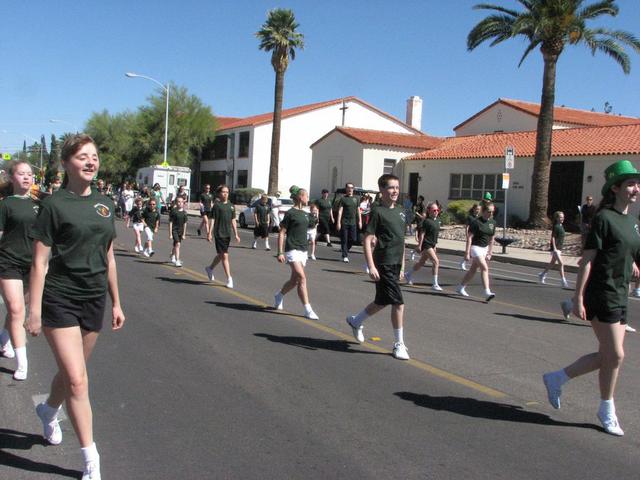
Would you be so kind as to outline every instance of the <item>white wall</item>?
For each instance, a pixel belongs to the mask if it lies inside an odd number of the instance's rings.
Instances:
[[[346,182],[352,182],[357,186],[361,186],[363,149],[360,143],[338,132],[334,132],[323,141],[314,146],[312,150],[312,156],[310,186],[310,198],[319,198],[322,188],[333,190],[332,177],[334,166],[337,170],[335,188],[343,187]]]
[[[384,173],[384,159],[391,159],[396,160],[396,168],[394,168],[394,173],[398,172],[397,166],[401,163],[401,159],[408,156],[421,151],[420,149],[405,149],[401,150],[396,148],[388,147],[367,145],[364,149],[363,156],[362,182],[361,184],[364,189],[378,190],[377,182],[378,178]]]
[[[513,108],[502,104],[496,104],[465,125],[455,131],[456,136],[464,136],[488,133],[493,133],[497,131],[511,132],[516,131],[525,131],[536,130],[537,126],[537,117],[524,113]]]

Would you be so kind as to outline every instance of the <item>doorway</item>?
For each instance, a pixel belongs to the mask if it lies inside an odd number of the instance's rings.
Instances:
[[[562,211],[565,215],[565,226],[572,230],[579,229],[579,224],[578,209],[581,204],[584,167],[584,162],[580,161],[558,162],[551,162],[549,189],[548,196],[548,209],[547,213],[550,219],[555,211]]]
[[[417,201],[419,181],[419,173],[415,172],[411,172],[409,175],[408,195],[414,205],[415,205]]]

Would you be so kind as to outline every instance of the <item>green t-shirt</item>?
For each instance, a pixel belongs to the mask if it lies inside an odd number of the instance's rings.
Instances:
[[[473,221],[470,225],[469,230],[472,235],[473,233],[472,245],[482,247],[487,247],[495,234],[496,224],[495,220],[491,218],[487,220],[480,216]]]
[[[152,210],[148,207],[144,209],[142,216],[145,223],[151,230],[155,230],[156,227],[160,219],[160,215],[156,207],[156,210]]]
[[[185,224],[187,224],[188,220],[188,215],[186,209],[181,211],[174,207],[170,212],[169,219],[172,225],[172,232],[177,232],[179,236],[182,236],[184,229]]]
[[[30,237],[30,231],[36,220],[39,208],[39,204],[34,201],[29,195],[24,197],[18,196],[11,196],[6,198],[0,202],[0,229],[3,233],[0,243],[0,263],[4,263],[15,266],[24,267],[28,267],[32,261],[32,240]]]
[[[403,208],[397,204],[392,208],[380,204],[373,209],[370,215],[370,220],[366,228],[366,233],[377,236],[377,241],[373,254],[374,261],[376,265],[401,265],[404,253],[404,238],[406,215]]]
[[[556,249],[558,250],[562,250],[565,236],[565,231],[562,224],[558,223],[553,226],[552,235],[555,240]]]
[[[342,207],[343,208],[341,220],[341,225],[356,225],[357,223],[358,202],[354,196],[348,197],[349,196],[344,196],[339,199],[338,208]]]
[[[129,215],[133,223],[142,223],[143,219],[143,209],[138,207],[139,206],[135,205],[134,206],[130,212]]]
[[[308,246],[307,235],[307,231],[309,224],[309,215],[306,211],[293,207],[286,212],[281,224],[286,230],[285,252],[294,250],[307,251]]]
[[[480,217],[472,215],[468,215],[466,221],[466,225],[469,226],[476,220]]]
[[[108,277],[107,265],[108,261],[107,253],[116,235],[114,220],[114,206],[112,201],[107,197],[94,191],[88,196],[79,196],[65,189],[61,189],[42,201],[40,210],[31,237],[52,248],[48,271],[45,281],[44,290],[49,293],[76,300],[88,300],[100,297],[106,293]]]
[[[331,218],[332,204],[328,198],[326,199],[320,198],[315,201],[315,203],[318,207],[319,211],[319,217],[328,220]]]
[[[440,221],[436,218],[435,220],[428,217],[423,220],[422,225],[422,230],[424,231],[423,246],[424,249],[433,248],[437,245],[438,238],[440,227]]]
[[[255,214],[257,217],[260,225],[269,225],[270,221],[270,207],[266,204],[258,203],[255,208]]]
[[[203,210],[207,213],[211,211],[214,199],[214,196],[210,193],[206,193],[202,192],[200,196],[200,201],[203,205],[204,209]]]
[[[231,238],[232,229],[231,226],[231,222],[235,217],[235,207],[231,202],[227,201],[227,203],[215,202],[212,208],[212,217],[215,221],[214,226],[214,236],[221,238]]]
[[[314,215],[310,213],[309,214],[309,222],[308,229],[312,229],[316,228],[319,222],[319,216]]]
[[[592,264],[584,295],[586,303],[593,305],[605,305],[607,309],[622,308],[627,306],[628,288],[634,261],[640,260],[640,233],[635,219],[630,215],[626,215],[611,209],[604,209],[595,214],[585,245],[584,250],[597,250],[596,256]]]

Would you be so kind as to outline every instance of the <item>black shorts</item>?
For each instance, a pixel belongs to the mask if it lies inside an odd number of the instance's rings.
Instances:
[[[601,305],[590,305],[585,303],[586,316],[587,320],[592,321],[594,318],[601,323],[614,324],[619,322],[622,326],[627,324],[627,309],[624,307],[609,309]]]
[[[320,217],[317,229],[318,233],[322,235],[325,234],[330,234],[331,232],[330,223],[330,219],[326,218]]]
[[[173,245],[175,246],[177,244],[181,242],[181,233],[179,230],[173,229],[172,232]]]
[[[9,280],[22,280],[24,285],[28,285],[30,272],[30,265],[26,266],[17,266],[4,263],[6,264],[0,264],[0,279]]]
[[[213,218],[213,210],[209,210],[211,211],[206,211],[205,213],[208,218],[211,219]]]
[[[400,305],[404,304],[402,293],[399,284],[399,276],[401,269],[400,263],[395,265],[376,265],[380,278],[380,280],[376,282],[376,295],[374,301],[375,304],[380,306],[391,305]]]
[[[256,225],[254,229],[254,237],[259,238],[267,238],[269,233],[268,232],[268,225],[266,224],[259,224],[261,225]]]
[[[55,328],[65,328],[78,326],[84,330],[98,332],[102,329],[103,319],[105,307],[106,294],[94,299],[86,300],[75,300],[67,298],[45,291],[43,294],[42,305],[42,325],[46,327]]]
[[[421,252],[425,251],[431,248],[435,248],[435,245],[429,242],[427,242],[423,241],[421,245]]]
[[[230,238],[224,238],[216,236],[214,236],[216,251],[218,254],[227,253],[229,248],[230,240]]]

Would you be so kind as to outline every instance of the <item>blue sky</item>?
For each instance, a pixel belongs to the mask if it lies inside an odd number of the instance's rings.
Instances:
[[[86,1],[0,0],[3,33],[0,37],[0,56],[3,73],[0,77],[0,152],[21,146],[25,135],[38,138],[82,127],[92,113],[106,109],[113,113],[137,109],[157,87],[145,80],[124,78],[128,70],[187,87],[189,92],[200,97],[217,115],[238,117],[268,112],[272,109],[274,74],[267,53],[258,50],[255,35],[271,7],[293,8],[307,45],[288,69],[285,84],[285,108],[354,95],[404,120],[406,99],[413,94],[423,98],[423,131],[436,135],[451,135],[453,127],[500,97],[539,102],[543,62],[539,52],[532,52],[521,68],[516,67],[526,44],[516,39],[491,48],[483,45],[471,53],[466,50],[466,34],[488,13],[471,9],[480,0],[395,0],[305,0],[282,3],[257,0],[136,0]],[[616,113],[640,117],[640,55],[631,52],[632,70],[628,76],[610,58],[600,55],[592,56],[585,47],[568,47],[558,65],[556,104],[602,111],[607,100]],[[598,25],[630,31],[640,37],[640,1],[618,0],[621,12],[617,18],[598,20]],[[495,4],[519,8],[514,0],[493,0]],[[48,119],[60,119],[63,123],[50,123]]]

